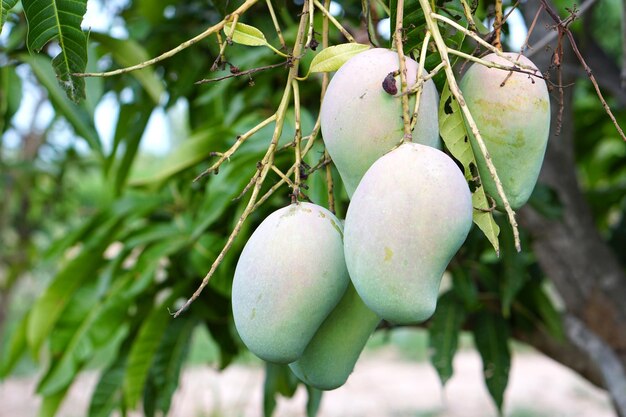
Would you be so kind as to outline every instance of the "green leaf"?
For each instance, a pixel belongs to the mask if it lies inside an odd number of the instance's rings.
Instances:
[[[0,32],[2,32],[3,25],[6,21],[7,13],[16,5],[18,0],[0,0]]]
[[[557,309],[544,288],[540,281],[533,280],[529,285],[524,288],[525,306],[529,306],[535,314],[539,316],[542,322],[546,327],[549,333],[556,339],[561,341],[565,340],[565,333],[563,327],[563,322],[561,314]]]
[[[103,261],[101,256],[114,234],[113,232],[119,225],[119,219],[114,219],[99,230],[97,234],[91,242],[86,243],[78,255],[67,263],[58,273],[39,299],[35,303],[30,312],[27,333],[27,338],[30,349],[34,355],[38,352],[43,342],[49,335],[62,312],[74,294],[85,280],[93,276],[95,271]]]
[[[461,109],[446,83],[441,95],[439,113],[439,120],[440,134],[446,146],[454,158],[458,160],[464,169],[465,176],[469,183],[472,190],[473,220],[489,240],[499,256],[499,244],[498,237],[500,230],[493,217],[492,210],[480,181],[475,158],[469,139],[469,135],[467,131]]]
[[[227,36],[232,33],[231,37],[232,41],[238,44],[250,46],[264,46],[268,44],[264,34],[258,29],[252,26],[241,23],[237,23],[233,33],[232,30],[232,23],[225,23],[224,31]]]
[[[85,109],[71,102],[58,84],[54,73],[50,67],[50,62],[47,57],[40,55],[31,56],[23,54],[19,56],[20,60],[30,65],[31,69],[38,80],[46,89],[49,98],[58,113],[64,117],[71,125],[75,131],[75,133],[85,139],[92,149],[101,154],[102,150],[101,143],[93,121]]]
[[[147,387],[149,387],[152,394],[149,398],[153,399],[152,409],[161,411],[163,415],[167,415],[171,404],[172,396],[178,386],[182,366],[187,356],[189,349],[193,331],[197,323],[196,319],[191,316],[185,316],[187,317],[169,321],[169,325],[157,352],[151,369]],[[144,394],[144,408],[146,415],[155,414],[147,412],[148,408],[146,402],[147,396]]]
[[[474,337],[475,344],[482,358],[484,379],[490,394],[496,405],[500,411],[502,410],[504,393],[507,385],[511,361],[510,353],[508,344],[509,332],[507,322],[500,316],[483,311],[475,316]]]
[[[89,417],[108,417],[111,413],[122,401],[122,392],[121,388],[124,377],[127,357],[127,351],[122,350],[116,359],[102,374],[92,395],[89,407]]]
[[[369,45],[353,43],[346,43],[329,47],[323,50],[314,57],[309,68],[309,73],[331,72],[336,71],[347,61],[354,56],[366,50],[370,49]]]
[[[19,108],[22,97],[22,82],[16,71],[16,67],[11,65],[0,67],[0,135],[7,129],[12,118]]]
[[[127,307],[126,303],[120,303],[122,291],[132,283],[134,276],[128,274],[125,278],[117,283],[116,288],[112,289],[110,295],[104,300],[95,304],[91,302],[83,316],[66,342],[60,358],[52,363],[50,368],[41,380],[37,388],[38,394],[51,395],[68,386],[89,357],[86,353],[87,347],[96,348],[105,343],[119,330],[120,326],[124,326],[123,321],[126,314]],[[75,296],[74,301],[79,302]]]
[[[127,407],[133,409],[141,398],[150,369],[159,346],[169,323],[172,319],[169,313],[168,308],[179,295],[175,289],[170,296],[166,298],[164,302],[155,306],[143,322],[135,339],[130,349],[126,371],[123,383],[124,400]]]
[[[276,395],[280,394],[287,397],[293,397],[298,385],[298,380],[289,369],[287,365],[276,364],[267,362],[266,365],[266,375],[264,385],[264,394],[263,409],[265,417],[271,417],[276,406]]]
[[[138,43],[130,39],[120,39],[114,38],[102,33],[94,32],[90,32],[90,39],[96,41],[106,52],[110,53],[112,58],[116,62],[122,67],[128,67],[148,60],[150,56],[146,50]],[[165,91],[163,82],[156,73],[153,67],[148,67],[131,73],[144,88],[154,103],[158,104]]]
[[[44,397],[39,410],[38,417],[55,417],[56,414],[69,388],[69,387],[64,390],[55,394],[48,396]]]
[[[8,340],[8,343],[4,344],[3,349],[0,353],[0,379],[5,378],[11,371],[20,358],[22,357],[26,350],[26,338],[28,319],[28,315],[25,315],[21,320],[19,324],[15,327],[10,335],[5,334]]]
[[[145,129],[152,113],[152,107],[134,103],[125,103],[120,106],[119,114],[115,132],[113,148],[110,155],[107,159],[105,168],[112,179],[112,185],[115,195],[120,195],[124,186],[138,150]],[[117,150],[122,143],[124,144],[123,149],[123,155],[115,166],[111,169],[116,157]]]
[[[452,364],[457,348],[459,335],[463,324],[465,320],[465,312],[463,304],[455,296],[454,292],[448,291],[439,298],[438,303],[429,331],[429,341],[431,352],[431,362],[437,371],[443,386],[453,374],[453,368]]]
[[[529,278],[528,271],[528,263],[526,259],[529,255],[524,252],[518,253],[515,247],[513,234],[511,228],[505,226],[502,230],[502,236],[503,254],[502,261],[503,271],[499,281],[501,286],[502,313],[505,318],[510,315],[511,307],[517,295]],[[504,217],[500,219],[504,222]]]
[[[81,23],[86,10],[87,0],[22,0],[25,14],[28,21],[28,33],[27,44],[29,50],[38,52],[50,41],[57,40],[61,49],[60,53],[51,61],[61,85],[70,99],[76,102],[85,97],[84,91],[85,83],[84,78],[72,76],[71,74],[85,72],[87,61],[86,37],[81,28]]]

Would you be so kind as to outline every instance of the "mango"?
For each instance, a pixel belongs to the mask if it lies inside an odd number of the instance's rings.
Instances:
[[[463,174],[453,160],[444,153],[434,148],[414,143],[406,143],[376,161],[363,177],[352,198],[347,211],[344,234],[344,249],[346,262],[351,279],[358,293],[368,307],[384,319],[397,324],[419,323],[430,317],[435,310],[441,278],[449,262],[467,237],[472,224],[472,209],[471,193]]]
[[[367,341],[380,322],[380,318],[365,305],[358,295],[353,285],[349,285],[344,295],[339,303],[323,323],[305,350],[301,358],[288,365],[293,373],[302,381],[308,385],[323,390],[333,390],[345,384],[355,365]]]
[[[399,69],[397,53],[388,49],[374,48],[358,54],[347,61],[334,75],[329,84],[321,106],[321,128],[325,145],[340,174],[349,196],[353,194],[359,182],[369,167],[380,157],[399,143],[403,136],[403,126],[399,76],[395,77],[398,93],[394,96],[386,92],[382,85],[387,75]],[[413,133],[414,141],[434,147],[440,147],[438,124],[438,93],[431,79],[425,83],[421,97],[417,122]],[[408,86],[413,86],[416,81],[418,63],[408,57],[406,61]],[[412,95],[410,111],[413,112],[414,98]]]
[[[543,160],[549,135],[550,123],[550,105],[548,89],[544,80],[524,73],[514,72],[509,76],[508,71],[486,67],[476,63],[471,66],[463,77],[460,86],[463,95],[480,133],[490,154],[508,200],[513,209],[517,209],[527,202],[535,186]],[[477,161],[478,169],[485,191],[494,198],[498,207],[502,208],[503,204],[475,139],[470,132],[470,139]],[[491,53],[482,59],[504,65],[511,65],[507,60]],[[528,58],[521,56],[519,62],[530,67],[537,68]],[[519,54],[507,52],[507,56],[515,60]]]
[[[257,228],[246,243],[236,266],[232,290],[232,304],[235,326],[242,340],[249,350],[262,359],[277,363],[291,363],[299,358],[320,326],[340,300],[347,287],[349,280],[344,258],[341,223],[333,214],[324,208],[311,203],[301,202],[280,209],[269,215]]]

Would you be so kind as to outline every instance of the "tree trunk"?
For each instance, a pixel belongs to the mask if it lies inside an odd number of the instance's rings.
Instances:
[[[552,132],[539,181],[555,190],[563,208],[563,216],[557,220],[548,219],[527,206],[519,212],[520,223],[530,233],[534,252],[543,271],[553,282],[564,301],[567,310],[564,324],[571,346],[552,350],[549,355],[560,361],[561,353],[571,351],[573,347],[580,355],[580,363],[592,364],[596,368],[586,373],[600,377],[603,386],[608,390],[620,416],[626,417],[626,292],[626,275],[623,267],[597,230],[590,210],[577,179],[573,143],[574,134],[572,105],[573,87],[564,89],[564,108],[562,128],[559,136],[555,136],[558,110],[558,89],[553,90],[552,111]],[[545,11],[540,16],[530,40],[530,45],[542,38],[554,27],[554,22]],[[551,51],[536,51],[532,59],[543,72],[550,67],[552,56]],[[540,4],[538,1],[525,3],[524,12],[526,20],[530,24]],[[568,42],[564,37],[565,64],[578,65]],[[573,72],[563,72],[562,85],[571,85],[575,80]],[[551,79],[558,80],[553,69]]]

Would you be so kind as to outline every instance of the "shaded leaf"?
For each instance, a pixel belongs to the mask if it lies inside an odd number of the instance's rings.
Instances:
[[[124,400],[127,407],[133,409],[139,401],[144,390],[149,371],[158,348],[169,323],[172,319],[169,313],[168,308],[179,295],[175,290],[165,301],[158,305],[156,305],[142,323],[137,335],[130,349],[126,371],[124,378],[123,385]]]
[[[77,311],[83,317],[73,326],[73,330],[63,343],[62,353],[59,359],[51,363],[51,367],[38,384],[37,392],[46,395],[51,395],[68,386],[90,356],[92,352],[87,351],[101,346],[111,339],[116,332],[127,327],[123,322],[126,313],[127,305],[120,302],[121,291],[131,284],[133,276],[129,274],[122,280],[118,281],[116,288],[112,289],[110,296],[100,302],[94,302],[87,300],[87,306]],[[74,297],[72,307],[79,303],[81,294],[77,293],[78,297]]]
[[[21,79],[17,74],[15,66],[4,66],[0,68],[0,135],[8,128],[12,117],[17,111],[20,105],[22,97],[22,83]]]
[[[298,379],[292,373],[287,365],[276,364],[267,362],[266,365],[266,373],[264,385],[264,392],[263,409],[265,417],[271,417],[276,406],[276,396],[280,394],[287,397],[292,397],[297,389],[298,383]]]
[[[535,314],[539,317],[551,335],[556,339],[562,341],[565,339],[565,334],[562,317],[547,293],[541,282],[542,281],[533,280],[523,289],[524,305],[530,307]]]
[[[93,121],[85,109],[71,102],[58,84],[54,73],[50,67],[50,62],[47,57],[39,55],[31,56],[22,54],[19,59],[28,64],[38,80],[45,87],[49,98],[58,113],[64,117],[72,126],[76,134],[85,139],[91,148],[97,152],[102,153],[101,143]]]
[[[120,224],[119,220],[114,218],[102,227],[91,242],[87,243],[76,257],[68,262],[57,274],[51,284],[47,287],[42,296],[38,299],[30,312],[27,333],[27,340],[32,353],[36,353],[52,330],[57,320],[69,301],[80,286],[88,277],[93,276],[94,272],[103,261],[102,254],[108,245],[115,229]]]
[[[148,60],[150,56],[146,50],[138,43],[130,39],[118,39],[102,33],[96,32],[90,32],[90,39],[99,43],[102,49],[111,54],[112,59],[122,67],[128,67]],[[163,82],[156,73],[153,67],[149,67],[129,73],[136,78],[146,91],[154,103],[158,104],[165,91]]]
[[[250,46],[263,46],[268,44],[263,33],[258,29],[252,26],[241,23],[237,23],[231,37],[232,41],[239,44]],[[232,30],[232,23],[226,23],[224,29],[225,34],[228,36]]]
[[[528,263],[526,259],[528,255],[523,252],[518,253],[515,247],[513,234],[511,228],[505,226],[502,230],[501,240],[503,247],[503,255],[502,259],[503,273],[499,280],[501,286],[500,290],[502,302],[502,315],[507,318],[510,314],[512,304],[520,290],[521,290],[528,279]]]
[[[111,413],[122,401],[122,391],[121,387],[124,376],[127,357],[127,351],[122,349],[119,356],[116,359],[102,374],[98,382],[92,395],[89,407],[89,417],[108,417]]]
[[[489,392],[496,405],[500,411],[502,410],[504,394],[508,381],[509,373],[511,362],[510,352],[508,344],[509,335],[509,331],[507,323],[501,316],[485,312],[481,312],[475,316],[474,337],[475,344],[482,358],[483,366],[483,376]]]
[[[459,335],[463,324],[465,320],[465,311],[462,303],[460,302],[452,291],[448,291],[439,298],[436,310],[432,319],[432,323],[429,329],[429,341],[431,352],[431,362],[437,371],[443,386],[449,380],[453,373],[453,361],[457,348]]]
[[[4,24],[6,20],[7,14],[17,3],[18,0],[1,0],[0,3],[0,32],[2,32],[2,29]]]
[[[87,0],[22,0],[25,14],[28,21],[28,33],[27,44],[29,50],[38,52],[50,41],[57,40],[62,51],[51,61],[57,75],[60,84],[70,99],[76,102],[84,98],[85,78],[72,76],[73,73],[84,73],[87,62],[87,44],[86,37],[81,28],[81,23],[86,10]]]
[[[64,390],[52,395],[48,396],[44,396],[39,410],[38,417],[54,417],[56,414],[69,388],[69,387]]]
[[[346,43],[326,48],[316,55],[311,62],[309,73],[331,72],[336,71],[347,61],[354,56],[371,48],[369,45],[353,43]]]
[[[481,183],[474,154],[469,140],[469,136],[460,107],[446,83],[441,95],[439,111],[439,120],[440,134],[446,146],[452,155],[463,166],[465,176],[469,183],[472,191],[473,221],[485,235],[493,246],[495,251],[499,254],[499,244],[498,237],[500,230],[493,217],[492,211],[490,211],[491,205],[488,200]]]
[[[113,169],[109,169],[109,175],[113,180],[113,190],[116,195],[121,194],[123,187],[126,183],[128,175],[133,164],[144,132],[151,115],[152,107],[147,106],[134,103],[129,103],[120,105],[119,115],[114,137],[114,145],[111,154],[107,160],[107,169],[115,159],[119,145],[123,142],[123,155]]]
[[[28,315],[25,315],[21,320],[19,324],[13,328],[12,333],[5,335],[9,341],[3,345],[3,349],[0,353],[0,379],[5,378],[11,371],[20,358],[21,358],[26,351],[26,338],[28,322]]]
[[[163,415],[167,415],[171,404],[172,396],[177,388],[183,363],[188,353],[193,331],[197,322],[194,317],[189,316],[175,320],[171,320],[155,356],[147,384],[146,391],[151,391],[151,395],[144,394],[144,411],[148,417],[155,414],[154,412],[150,413],[149,410],[157,411],[161,411]],[[152,399],[151,404],[148,403],[148,399]]]

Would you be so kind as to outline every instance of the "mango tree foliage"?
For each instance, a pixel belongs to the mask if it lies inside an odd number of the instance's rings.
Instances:
[[[0,202],[0,331],[0,378],[8,378],[28,356],[38,364],[41,376],[37,386],[43,416],[54,416],[79,375],[95,363],[100,376],[86,413],[96,417],[141,408],[148,417],[167,413],[195,336],[207,331],[220,351],[213,364],[223,369],[247,351],[234,328],[230,295],[235,265],[246,241],[264,218],[291,202],[292,190],[284,184],[262,202],[239,224],[269,145],[274,144],[273,166],[294,178],[294,142],[301,139],[303,147],[316,134],[324,74],[336,71],[349,57],[367,48],[393,46],[375,28],[389,13],[394,26],[399,2],[342,1],[343,14],[336,19],[359,41],[353,44],[331,22],[328,49],[323,46],[323,13],[314,7],[313,31],[303,31],[313,41],[296,56],[289,55],[297,38],[302,8],[290,0],[272,0],[274,18],[262,0],[205,39],[143,69],[106,78],[82,78],[77,73],[106,71],[134,65],[175,48],[221,21],[248,1],[132,1],[103,7],[114,17],[111,31],[80,29],[87,1],[39,0],[0,1],[0,179],[4,195]],[[594,326],[593,317],[570,307],[567,288],[549,260],[555,258],[537,227],[539,220],[565,226],[572,220],[572,204],[581,205],[587,235],[562,236],[561,242],[593,242],[618,276],[624,277],[626,230],[626,150],[589,84],[583,76],[562,96],[552,82],[553,120],[564,102],[561,136],[549,140],[571,145],[566,154],[572,161],[559,172],[571,173],[568,184],[540,181],[521,213],[521,253],[515,251],[515,237],[505,215],[491,209],[486,195],[473,189],[474,227],[447,269],[451,286],[441,295],[434,317],[421,326],[428,328],[433,364],[444,385],[453,374],[452,363],[461,331],[471,331],[482,358],[486,384],[498,408],[504,407],[513,339],[525,340],[608,389],[611,383],[578,365],[590,359],[579,346],[575,362],[561,354],[572,350],[563,315],[580,317],[626,360],[618,343]],[[462,114],[443,73],[441,56],[422,46],[428,22],[418,0],[409,0],[404,5],[404,52],[418,60],[423,50],[425,70],[439,72],[432,78],[442,100],[438,111],[444,150],[458,161],[472,189],[476,167]],[[302,197],[329,208],[328,177],[334,180],[332,195],[337,216],[344,219],[350,199],[336,168],[326,160],[322,138],[317,137],[298,168]],[[580,18],[595,31],[572,25],[575,37],[589,39],[581,51],[609,61],[600,71],[620,64],[616,37],[607,38],[599,28],[606,24],[619,26],[619,14],[590,10]],[[491,28],[483,26],[494,2],[454,0],[434,3],[435,12],[488,39]],[[301,383],[287,365],[266,364],[263,413],[271,416],[278,396],[292,396]],[[167,114],[170,128],[168,151],[160,156],[143,149],[152,114]],[[238,226],[240,230],[198,299],[175,320],[170,314],[194,293]],[[477,45],[462,31],[438,20],[447,46],[471,55]],[[301,362],[291,366],[296,375],[312,363],[338,333],[330,324]],[[624,93],[603,84],[621,126],[626,124]],[[21,280],[34,275],[41,289],[36,298],[25,304],[19,290]],[[294,107],[295,89],[284,102],[285,82],[296,58],[299,108]],[[320,391],[308,386],[307,415],[315,415],[323,398]],[[271,169],[257,194],[264,195],[285,178]],[[29,124],[15,114],[28,96],[37,104],[26,110],[36,116]],[[362,316],[365,332],[356,338],[360,347],[379,319]],[[554,304],[551,290],[556,283],[568,309]],[[458,76],[469,64],[456,54],[451,61]],[[612,334],[623,334],[625,320],[608,322]],[[553,172],[556,161],[549,146],[546,171]],[[570,3],[556,1],[557,10],[565,17]],[[320,387],[338,385],[318,374]],[[617,318],[624,309],[605,300]],[[599,57],[589,45],[610,52]],[[616,295],[626,286],[618,280]],[[592,254],[579,253],[579,263]],[[354,357],[351,345],[344,354]]]

